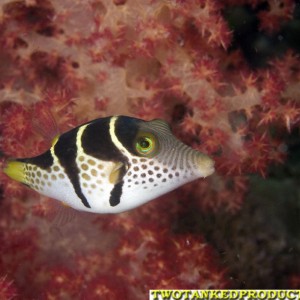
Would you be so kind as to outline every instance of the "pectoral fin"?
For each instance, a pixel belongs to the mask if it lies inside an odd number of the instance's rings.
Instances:
[[[109,181],[110,183],[115,185],[120,182],[121,182],[127,170],[127,168],[125,164],[121,162],[116,162],[113,167],[109,176]]]

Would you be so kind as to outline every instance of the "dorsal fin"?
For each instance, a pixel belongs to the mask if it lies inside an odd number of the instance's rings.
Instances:
[[[49,142],[59,135],[59,130],[58,125],[50,109],[47,104],[43,101],[33,105],[35,106],[31,109],[32,119],[32,126],[33,130],[41,136],[42,136],[45,141]]]

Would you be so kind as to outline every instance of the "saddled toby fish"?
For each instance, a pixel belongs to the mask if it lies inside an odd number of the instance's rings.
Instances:
[[[22,183],[42,194],[58,200],[75,209],[96,213],[118,213],[132,209],[195,179],[211,175],[214,171],[214,161],[206,155],[191,148],[179,141],[172,133],[167,123],[158,119],[147,121],[125,116],[113,116],[94,120],[73,129],[55,138],[50,149],[41,155],[31,158],[14,159],[8,161],[4,171],[9,177]]]

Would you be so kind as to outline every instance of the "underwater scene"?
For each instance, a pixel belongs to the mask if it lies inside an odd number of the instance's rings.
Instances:
[[[0,300],[105,299],[148,300],[150,289],[300,289],[300,1],[285,0],[39,0],[0,0]]]

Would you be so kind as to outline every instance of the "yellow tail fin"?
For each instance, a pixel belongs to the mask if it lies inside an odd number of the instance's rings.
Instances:
[[[11,160],[12,161],[7,161],[6,165],[3,171],[6,175],[15,180],[26,184],[25,169],[25,164],[26,163],[22,162]]]

